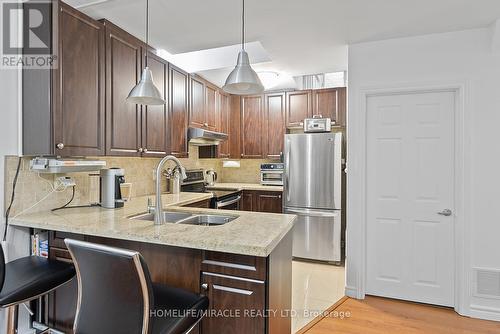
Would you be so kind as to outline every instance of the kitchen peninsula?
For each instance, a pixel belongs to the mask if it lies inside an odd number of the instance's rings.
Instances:
[[[231,318],[216,316],[204,318],[200,326],[203,333],[290,333],[291,320],[288,313],[291,307],[292,230],[295,215],[290,215],[195,208],[184,206],[211,198],[211,193],[182,193],[162,195],[163,207],[168,211],[202,214],[232,215],[235,219],[223,225],[207,226],[167,223],[158,227],[151,221],[132,218],[147,211],[148,197],[135,197],[122,208],[113,210],[92,207],[67,209],[54,212],[42,212],[17,216],[10,224],[15,227],[49,231],[49,257],[65,261],[71,261],[71,257],[64,244],[64,238],[71,238],[140,251],[147,262],[153,281],[205,294],[210,298],[210,311],[229,310],[242,313],[241,317]],[[70,331],[75,313],[77,289],[76,278],[72,282],[52,293],[49,300],[49,319],[56,328],[65,331]],[[266,310],[271,310],[275,316],[265,317]],[[243,316],[243,312],[252,314],[256,316]]]

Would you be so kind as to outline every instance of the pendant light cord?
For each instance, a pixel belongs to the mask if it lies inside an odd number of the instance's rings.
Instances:
[[[242,0],[242,50],[245,50],[245,0]]]
[[[146,44],[145,63],[145,67],[149,66],[148,65],[148,50],[147,50],[149,46],[149,0],[146,0]]]

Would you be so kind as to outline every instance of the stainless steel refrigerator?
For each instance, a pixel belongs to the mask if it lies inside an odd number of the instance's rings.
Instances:
[[[293,257],[332,262],[341,262],[341,203],[342,133],[306,133],[304,134],[285,134],[285,150],[284,154],[285,164],[284,191],[283,201],[285,213],[295,214],[299,217],[294,226],[293,247]]]

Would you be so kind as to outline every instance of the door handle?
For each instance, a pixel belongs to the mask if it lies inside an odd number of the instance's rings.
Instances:
[[[284,182],[286,189],[286,201],[290,201],[290,187],[289,183],[290,169],[290,153],[291,155],[290,148],[290,142],[291,141],[287,140],[286,147],[286,152],[285,163],[286,161],[285,168],[285,180],[284,178],[285,184]]]
[[[445,209],[442,211],[437,213],[440,215],[445,216],[450,216],[452,215],[452,211],[449,209]]]

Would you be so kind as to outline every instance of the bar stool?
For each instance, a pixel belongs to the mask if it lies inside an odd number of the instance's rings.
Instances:
[[[172,334],[189,333],[202,318],[208,307],[208,298],[182,289],[152,283],[148,268],[141,254],[134,251],[68,239],[64,239],[75,264],[78,282],[78,295],[77,312],[74,325],[74,334],[93,334],[97,333],[118,334]]]
[[[19,305],[45,295],[71,280],[75,275],[75,270],[73,265],[40,257],[30,256],[17,259],[6,264],[2,247],[0,245],[0,308],[8,308],[8,325],[7,334],[13,334],[16,332],[17,322],[17,317]]]

